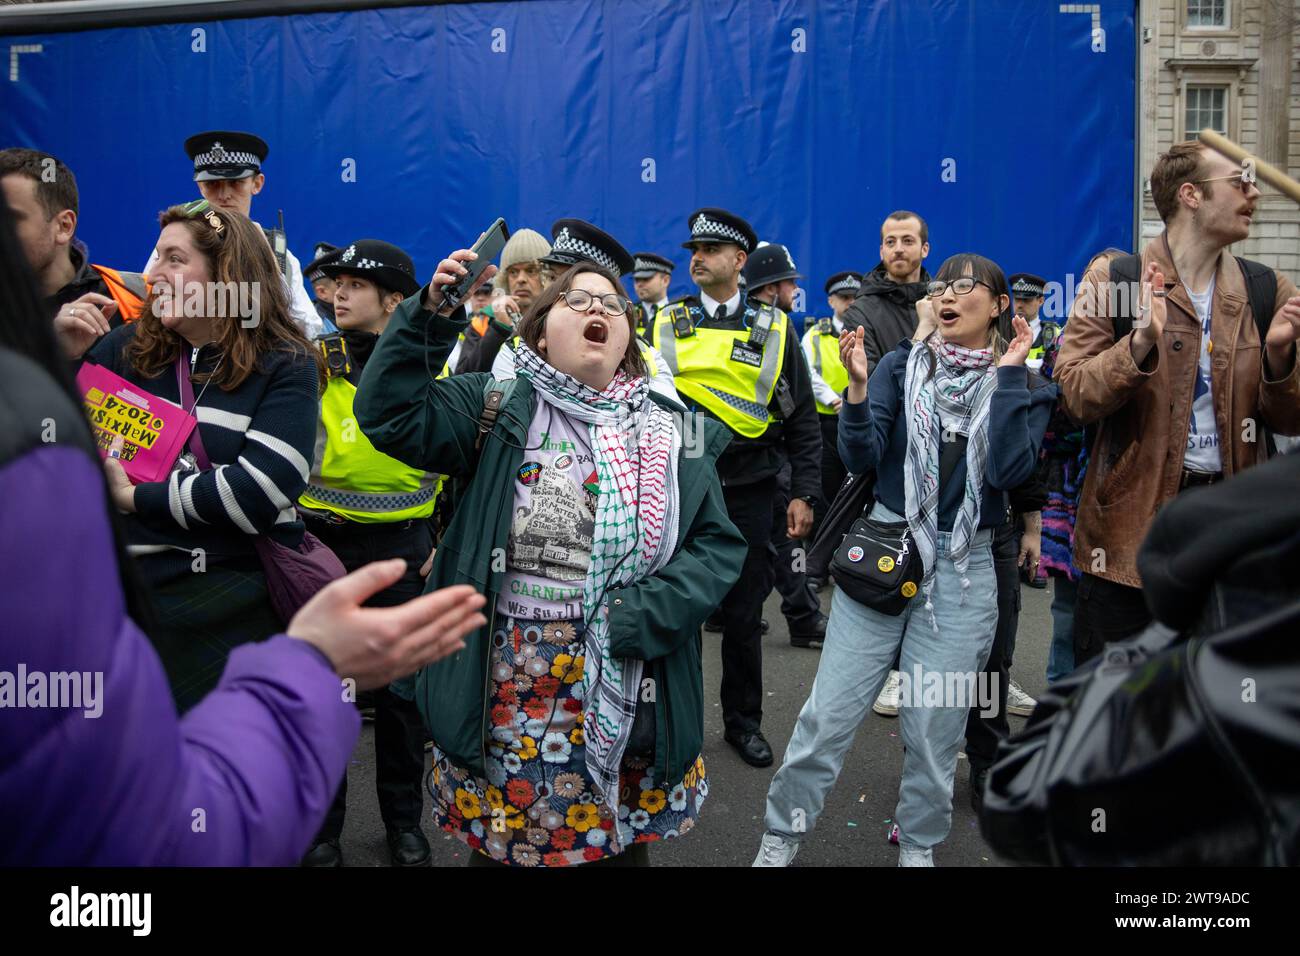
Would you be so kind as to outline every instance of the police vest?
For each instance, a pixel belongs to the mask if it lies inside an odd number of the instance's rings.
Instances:
[[[1037,364],[1029,367],[1039,369],[1044,361],[1047,346],[1055,341],[1060,331],[1060,327],[1056,323],[1044,322],[1041,326],[1037,342],[1028,352],[1026,362],[1036,362]]]
[[[299,498],[301,506],[330,512],[349,520],[361,523],[389,523],[431,516],[444,477],[419,470],[377,451],[359,427],[353,411],[356,386],[342,376],[331,378],[321,400],[321,410],[318,422],[314,469],[306,489]]]
[[[118,306],[118,313],[124,323],[133,322],[139,318],[150,290],[142,273],[124,273],[107,267],[92,264],[91,268],[98,274],[104,283],[111,297]]]
[[[775,394],[782,369],[789,323],[785,312],[767,305],[758,310],[747,303],[745,316],[749,329],[702,328],[695,326],[705,314],[697,301],[689,299],[663,306],[656,315],[652,343],[666,361],[678,392],[709,411],[741,437],[756,438],[765,433],[773,420],[768,408]]]
[[[838,395],[842,393],[849,383],[849,375],[841,360],[839,348],[839,337],[833,332],[822,332],[815,326],[806,333],[805,341],[811,336],[813,368],[828,386]],[[835,409],[817,399],[816,404],[818,412],[825,415],[837,414]]]

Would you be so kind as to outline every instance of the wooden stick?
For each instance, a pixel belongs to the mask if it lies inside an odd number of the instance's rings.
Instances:
[[[1199,141],[1237,163],[1249,161],[1254,165],[1257,179],[1268,184],[1300,204],[1300,182],[1285,173],[1266,161],[1250,154],[1239,145],[1215,131],[1207,128],[1202,130],[1198,136]]]

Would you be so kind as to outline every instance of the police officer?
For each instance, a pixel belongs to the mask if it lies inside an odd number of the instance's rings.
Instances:
[[[1040,318],[1040,311],[1044,302],[1044,293],[1046,282],[1042,277],[1026,273],[1018,273],[1008,278],[1014,300],[1014,311],[1029,324],[1033,342],[1025,366],[1035,371],[1041,371],[1047,350],[1053,347],[1061,328],[1059,324]]]
[[[761,732],[762,705],[761,614],[763,601],[772,587],[772,505],[784,451],[792,465],[791,498],[785,519],[789,536],[801,539],[812,527],[812,506],[820,489],[820,437],[808,373],[785,311],[741,294],[739,281],[742,269],[758,241],[748,222],[720,208],[702,208],[689,217],[690,238],[683,245],[691,250],[691,277],[700,292],[669,303],[657,313],[652,340],[671,368],[679,391],[690,406],[725,423],[734,436],[717,465],[731,519],[746,538],[750,546],[739,582],[723,601],[722,698],[726,739],[751,766],[771,766],[773,751]]]
[[[839,356],[838,337],[844,326],[841,316],[857,297],[862,278],[860,273],[845,270],[830,277],[823,286],[832,312],[832,317],[818,319],[805,334],[801,343],[805,356],[809,362],[822,436],[822,496],[819,503],[817,518],[832,501],[846,475],[837,447],[838,414],[842,401],[841,396],[848,383],[848,376]]]
[[[777,493],[773,499],[772,545],[775,550],[774,568],[776,589],[782,596],[782,612],[786,619],[792,647],[805,647],[824,642],[826,622],[814,590],[810,585],[796,548],[806,554],[806,542],[789,537],[784,517],[789,505],[791,468],[788,458],[781,449],[782,466],[777,475]],[[798,288],[797,280],[802,278],[787,247],[781,244],[763,242],[749,256],[742,272],[750,296],[757,301],[774,306],[789,315],[793,309]]]
[[[443,478],[411,467],[377,451],[357,426],[352,407],[361,373],[394,309],[421,287],[411,258],[397,246],[366,238],[336,252],[320,269],[336,281],[335,318],[341,331],[316,339],[325,357],[329,381],[321,399],[315,458],[307,487],[297,502],[307,527],[335,552],[349,571],[375,560],[401,557],[407,560],[408,572],[395,584],[369,599],[370,606],[394,606],[422,594],[425,583],[420,570],[434,544],[430,520]],[[430,848],[420,829],[424,744],[423,724],[411,696],[415,685],[398,683],[374,692],[377,794],[392,861],[396,866],[422,866],[431,862]],[[339,842],[344,822],[347,783],[344,779],[304,864],[310,866],[341,866]]]
[[[193,163],[193,179],[198,184],[201,195],[217,208],[239,213],[251,218],[251,199],[264,188],[265,180],[261,167],[270,149],[262,139],[250,133],[235,131],[208,131],[193,135],[185,141],[184,148]],[[262,226],[274,254],[289,293],[291,315],[309,337],[314,338],[323,331],[323,324],[304,285],[303,272],[299,261],[288,248],[283,229]],[[144,271],[148,275],[158,255],[154,249]]]
[[[304,269],[304,275],[314,294],[313,305],[321,319],[327,333],[336,331],[333,321],[334,315],[334,294],[336,286],[335,280],[326,274],[320,267],[333,260],[341,250],[338,246],[324,242],[318,242],[313,249],[313,259]]]
[[[668,304],[667,293],[675,266],[671,260],[653,253],[642,252],[634,254],[634,285],[639,302],[634,307],[636,318],[636,333],[648,342],[652,333],[653,319],[659,309]]]

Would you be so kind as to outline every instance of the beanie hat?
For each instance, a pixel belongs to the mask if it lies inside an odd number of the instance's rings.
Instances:
[[[550,253],[551,245],[540,233],[526,228],[518,230],[511,235],[501,252],[498,272],[494,282],[497,289],[506,290],[505,273],[511,266],[525,262],[538,260]]]

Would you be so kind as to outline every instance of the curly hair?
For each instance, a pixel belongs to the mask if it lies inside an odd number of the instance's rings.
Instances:
[[[322,357],[290,315],[289,295],[270,247],[260,227],[241,214],[213,208],[204,201],[166,208],[159,216],[160,229],[178,223],[185,227],[193,244],[206,261],[211,278],[202,301],[203,317],[212,323],[213,339],[225,358],[213,372],[195,375],[195,382],[211,381],[227,392],[239,387],[259,366],[259,359],[276,352],[311,356],[316,365],[322,389],[326,381]],[[167,369],[189,348],[180,334],[164,326],[156,311],[157,293],[152,291],[136,323],[136,330],[126,354],[133,368],[142,376],[155,377]],[[251,292],[252,316],[237,313],[243,290]],[[174,290],[179,297],[185,290]]]

